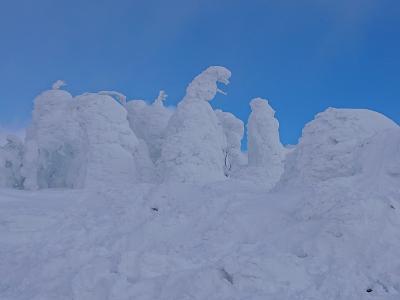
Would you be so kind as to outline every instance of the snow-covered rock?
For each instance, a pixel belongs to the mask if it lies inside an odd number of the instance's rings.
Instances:
[[[226,146],[226,137],[215,113],[211,106],[208,102],[214,97],[219,90],[217,84],[219,82],[227,84],[231,74],[230,71],[222,67],[209,67],[192,81],[187,88],[185,97],[178,105],[174,113],[169,121],[162,149],[161,157],[158,165],[161,171],[161,177],[167,181],[191,182],[204,183],[224,179],[224,157],[223,150]]]

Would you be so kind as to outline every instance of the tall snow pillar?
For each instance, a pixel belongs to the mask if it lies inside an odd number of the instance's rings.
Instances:
[[[255,98],[250,103],[251,109],[252,111],[248,121],[247,129],[248,133],[248,159],[249,167],[259,170],[258,175],[261,175],[266,181],[268,185],[273,186],[280,178],[283,172],[283,161],[285,150],[280,141],[279,132],[279,123],[275,116],[275,112],[269,104],[268,101],[260,98]]]

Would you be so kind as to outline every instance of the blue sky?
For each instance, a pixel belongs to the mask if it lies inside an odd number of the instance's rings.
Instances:
[[[281,125],[281,137],[284,143],[296,143],[304,124],[312,119],[315,114],[329,107],[368,108],[381,112],[400,123],[400,2],[383,0],[237,1],[184,0],[180,1],[77,0],[1,0],[0,6],[0,126],[14,128],[25,126],[29,122],[33,98],[57,79],[65,79],[68,84],[67,89],[75,95],[86,91],[117,90],[127,95],[129,99],[154,99],[160,89],[165,89],[169,95],[167,103],[174,106],[182,97],[186,86],[195,75],[210,65],[224,65],[232,71],[231,85],[224,89],[229,96],[220,95],[212,102],[213,106],[233,113],[245,121],[249,116],[249,99],[260,96],[267,98],[275,109]]]

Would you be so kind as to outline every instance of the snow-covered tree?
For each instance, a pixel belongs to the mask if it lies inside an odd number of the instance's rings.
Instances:
[[[161,146],[163,141],[166,128],[167,128],[168,122],[173,112],[172,110],[164,106],[163,102],[164,102],[167,96],[164,91],[160,91],[159,95],[151,105],[148,105],[144,100],[137,100],[127,101],[126,108],[128,112],[128,119],[131,127],[139,139],[141,139],[146,143],[152,163],[154,163],[160,158],[161,152]]]
[[[75,98],[76,103],[75,106],[77,121],[85,136],[85,140],[81,144],[86,156],[85,162],[84,183],[85,186],[97,186],[101,181],[108,184],[133,182],[137,178],[136,167],[136,157],[138,154],[138,139],[130,128],[127,118],[127,113],[124,107],[118,104],[111,96],[102,94],[92,93],[88,93]]]
[[[81,162],[79,157],[83,152],[79,149],[80,141],[85,138],[81,135],[79,125],[74,119],[73,98],[68,92],[55,88],[44,92],[35,98],[32,124],[30,126],[27,131],[25,145],[25,149],[22,172],[24,178],[24,187],[28,189],[32,189],[52,187],[75,187],[80,184],[77,175]]]
[[[58,90],[62,87],[66,86],[66,82],[62,80],[58,80],[52,84],[52,89],[54,90]]]
[[[0,187],[22,188],[22,180],[21,171],[23,151],[23,143],[18,137],[13,135],[10,135],[6,137],[7,143],[2,147],[0,147]]]
[[[225,178],[224,171],[224,155],[223,151],[226,147],[226,139],[223,130],[215,113],[208,101],[214,98],[219,89],[216,83],[221,83],[228,84],[231,75],[230,71],[223,67],[215,66],[209,68],[193,79],[187,88],[185,97],[178,105],[176,110],[169,121],[164,142],[162,146],[161,158],[158,165],[163,179],[167,181],[192,182],[204,183]]]
[[[233,172],[237,170],[241,166],[245,164],[242,151],[241,153],[241,141],[243,137],[244,131],[244,123],[239,119],[232,114],[221,110],[215,110],[215,112],[223,129],[226,139],[226,146],[223,150],[224,154],[224,172],[227,177]]]
[[[164,90],[160,90],[158,97],[156,98],[153,104],[156,105],[158,105],[163,106],[168,96],[165,92]]]
[[[137,161],[143,166],[144,159],[140,158],[139,142],[129,126],[126,109],[107,93],[87,93],[74,98],[68,92],[57,89],[53,89],[40,94],[35,100],[32,124],[27,131],[22,172],[24,179],[24,187],[28,189],[62,187],[77,188],[96,185],[100,182],[133,182],[138,176],[136,170]],[[145,170],[144,166],[141,170]]]
[[[285,149],[280,141],[279,132],[279,123],[275,116],[275,112],[269,104],[268,101],[260,98],[255,98],[250,103],[251,109],[252,111],[248,121],[247,129],[248,135],[248,166],[257,177],[262,178],[265,184],[272,187],[280,178],[283,172],[283,160],[285,152]]]

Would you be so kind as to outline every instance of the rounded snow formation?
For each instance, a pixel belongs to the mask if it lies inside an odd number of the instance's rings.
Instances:
[[[291,181],[299,181],[307,183],[327,181],[336,178],[347,178],[361,173],[369,162],[363,160],[363,153],[372,138],[377,136],[388,130],[395,130],[400,127],[391,120],[379,113],[364,109],[341,109],[329,108],[324,112],[317,115],[313,121],[306,125],[299,143],[295,150],[288,155],[285,168],[284,182]]]

